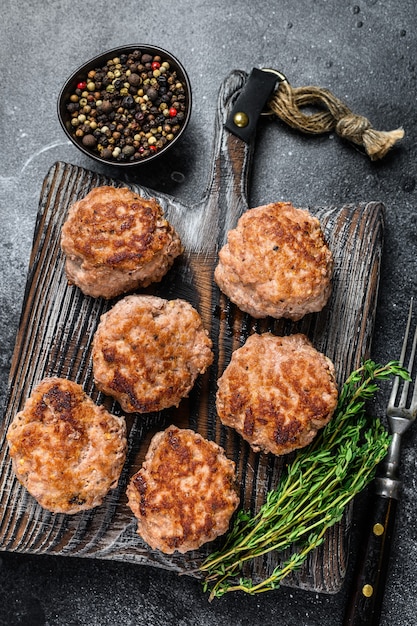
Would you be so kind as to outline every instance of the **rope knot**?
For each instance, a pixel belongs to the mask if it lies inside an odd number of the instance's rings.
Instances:
[[[402,128],[390,131],[378,131],[373,129],[369,120],[365,117],[354,113],[328,90],[314,86],[300,87],[292,87],[287,80],[283,80],[269,102],[271,112],[275,113],[280,119],[294,128],[310,134],[316,134],[334,131],[340,136],[358,145],[362,145],[371,160],[381,159],[395,143],[404,137],[404,132]],[[318,108],[318,112],[304,113],[303,109],[310,106]]]
[[[359,145],[363,145],[363,134],[372,126],[366,117],[350,112],[338,120],[335,127],[335,131],[339,136]]]

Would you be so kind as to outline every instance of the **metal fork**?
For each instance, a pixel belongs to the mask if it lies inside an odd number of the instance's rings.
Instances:
[[[366,521],[365,538],[360,554],[354,578],[353,593],[348,603],[343,626],[377,626],[380,619],[396,513],[397,503],[400,496],[401,482],[399,478],[399,471],[401,440],[403,433],[414,423],[417,413],[417,379],[412,390],[409,389],[411,381],[405,381],[399,395],[400,382],[402,379],[395,377],[386,412],[392,436],[392,440],[385,458],[381,466],[381,470],[374,483],[375,491],[372,511]],[[413,308],[413,300],[411,300],[406,328],[399,363],[404,366],[407,351],[410,351],[407,369],[412,376],[417,344],[417,326],[414,332],[410,334]]]

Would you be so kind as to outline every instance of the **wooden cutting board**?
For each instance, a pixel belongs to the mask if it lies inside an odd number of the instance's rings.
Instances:
[[[233,350],[239,347],[252,332],[272,331],[277,335],[302,332],[335,363],[339,385],[369,354],[375,314],[384,230],[384,206],[374,202],[339,207],[325,206],[308,207],[320,220],[335,260],[332,297],[325,309],[296,323],[285,320],[255,320],[242,313],[221,294],[212,280],[218,249],[225,242],[228,231],[248,207],[247,191],[252,148],[224,129],[224,123],[247,78],[246,72],[233,71],[223,83],[219,95],[215,133],[213,165],[209,185],[200,202],[187,206],[170,197],[136,185],[123,183],[66,163],[56,163],[47,174],[43,184],[22,312],[10,373],[8,399],[0,433],[0,549],[9,551],[120,560],[157,566],[196,576],[195,569],[222,540],[185,555],[166,555],[150,549],[136,534],[136,523],[127,505],[125,492],[128,479],[140,468],[152,434],[172,424],[192,428],[223,446],[228,456],[236,462],[241,489],[241,505],[255,510],[264,502],[267,491],[277,484],[285,460],[262,454],[255,454],[241,438],[220,424],[215,411],[216,381],[228,363]],[[93,381],[91,359],[91,342],[101,314],[115,303],[84,296],[77,288],[67,285],[59,242],[61,228],[70,205],[95,187],[104,184],[128,186],[144,196],[157,198],[183,241],[185,253],[161,283],[145,291],[167,298],[185,298],[198,309],[214,343],[215,360],[209,371],[199,378],[191,394],[178,408],[148,415],[126,415],[129,437],[128,457],[117,489],[96,509],[71,516],[50,513],[42,509],[14,477],[5,436],[8,425],[38,382],[45,376],[67,377],[81,384],[90,396],[116,414],[121,414],[120,406],[96,391]],[[328,531],[324,544],[314,552],[303,568],[282,584],[327,593],[337,592],[342,585],[347,565],[350,513],[348,509],[343,520]],[[267,576],[278,563],[278,556],[273,554],[249,567],[254,578]]]

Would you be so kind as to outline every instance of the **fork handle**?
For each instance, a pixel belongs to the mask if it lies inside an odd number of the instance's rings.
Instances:
[[[362,545],[355,574],[353,592],[348,603],[343,626],[378,626],[382,607],[385,586],[397,506],[397,499],[376,494],[372,509],[372,513],[366,521],[364,541]]]

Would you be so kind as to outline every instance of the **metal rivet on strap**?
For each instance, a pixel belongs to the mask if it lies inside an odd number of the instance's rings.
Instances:
[[[372,585],[368,584],[365,584],[362,589],[362,594],[366,597],[368,598],[372,596],[374,591]]]
[[[249,119],[247,114],[243,112],[238,112],[233,116],[233,121],[236,126],[240,128],[246,127],[249,123]]]

